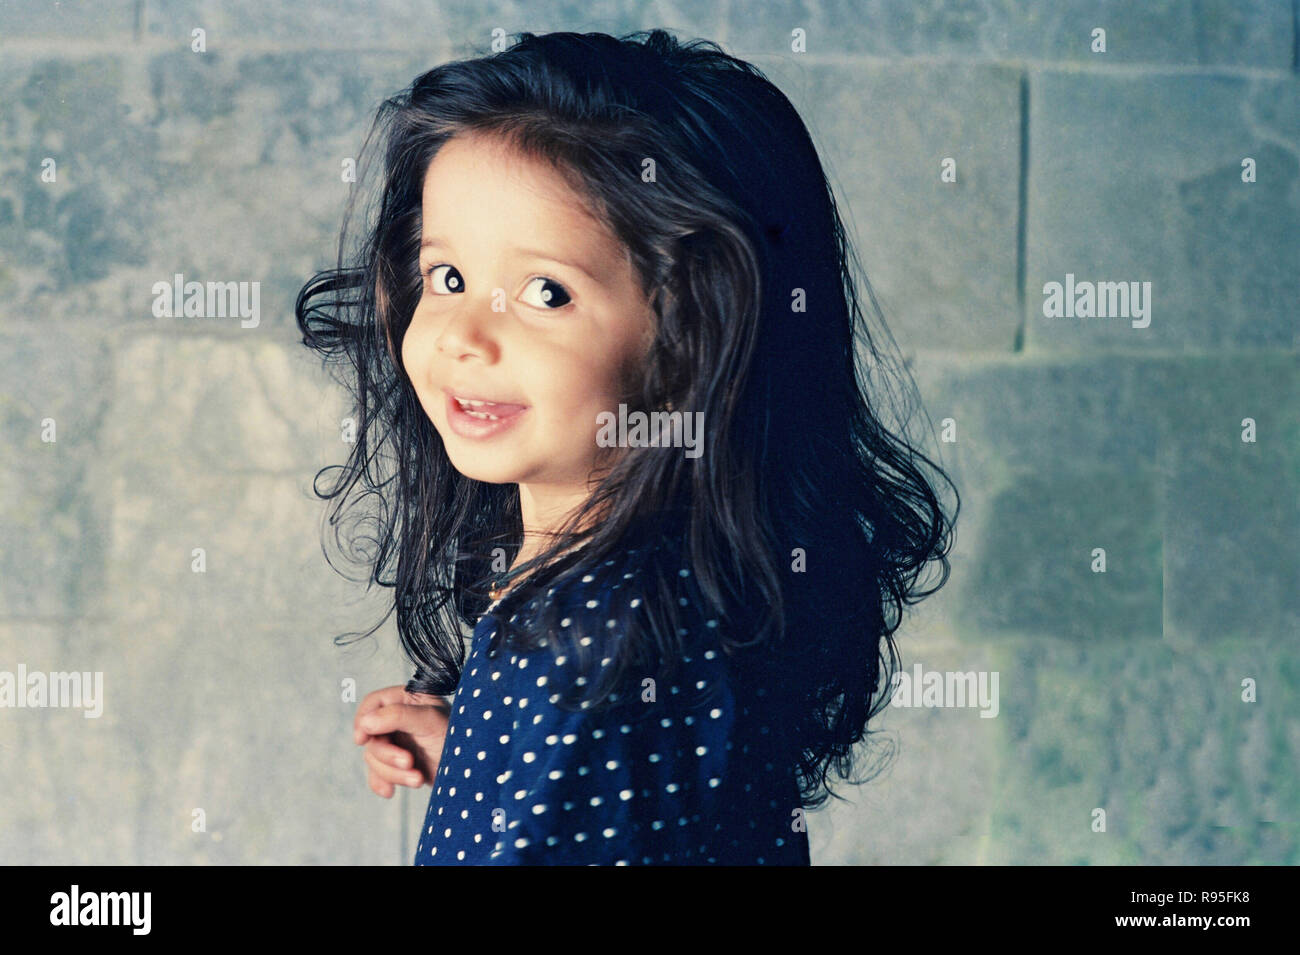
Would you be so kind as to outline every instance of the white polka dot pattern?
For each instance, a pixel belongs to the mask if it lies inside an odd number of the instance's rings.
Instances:
[[[634,572],[606,575],[607,592],[590,573],[560,585],[547,596],[561,604],[560,625],[583,637],[588,667],[545,646],[526,654],[498,647],[488,653],[497,622],[487,615],[480,619],[453,703],[447,739],[416,853],[415,864],[744,864],[809,864],[807,835],[792,823],[802,814],[792,772],[774,756],[772,695],[759,686],[752,699],[732,677],[719,643],[717,622],[702,618],[693,599],[680,612],[686,644],[678,670],[646,700],[641,680],[656,673],[633,674],[623,704],[610,709],[566,709],[556,705],[561,693],[590,688],[613,659],[625,629],[623,612],[637,612],[643,601]]]

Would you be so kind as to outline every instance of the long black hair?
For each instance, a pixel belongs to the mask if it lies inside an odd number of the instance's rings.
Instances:
[[[613,37],[598,33],[517,34],[510,49],[432,68],[381,105],[361,152],[363,175],[376,138],[384,160],[379,192],[355,248],[349,245],[359,184],[347,208],[335,268],[316,274],[300,291],[295,311],[305,344],[339,367],[356,401],[356,440],[332,487],[316,494],[335,501],[330,523],[370,505],[350,526],[378,528],[359,560],[379,585],[394,588],[400,642],[417,669],[407,691],[448,695],[458,684],[465,649],[463,632],[488,608],[504,625],[523,607],[538,607],[538,626],[502,629],[523,649],[539,634],[556,635],[543,593],[578,568],[594,568],[648,540],[680,542],[648,577],[655,582],[595,697],[650,659],[671,662],[678,650],[679,563],[689,568],[731,655],[750,659],[761,680],[777,680],[804,806],[815,809],[830,795],[830,772],[849,780],[869,722],[889,700],[902,607],[934,592],[948,580],[953,528],[921,466],[952,484],[942,469],[908,442],[905,412],[889,427],[881,417],[891,375],[902,370],[877,347],[861,308],[853,271],[861,272],[811,138],[791,102],[756,68],[702,39],[683,44],[662,30]],[[465,132],[488,133],[558,170],[625,244],[654,315],[654,342],[626,392],[632,409],[703,412],[705,454],[696,457],[637,448],[618,461],[540,555],[511,571],[512,590],[496,608],[488,607],[487,584],[523,546],[518,486],[475,481],[456,472],[401,363],[401,343],[422,291],[418,263],[424,173],[442,144]],[[942,565],[941,579],[927,590],[917,583],[931,560]],[[874,293],[862,275],[872,312],[888,336]]]

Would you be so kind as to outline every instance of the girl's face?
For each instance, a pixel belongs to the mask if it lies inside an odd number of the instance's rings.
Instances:
[[[401,346],[402,359],[422,406],[442,438],[453,466],[468,478],[494,483],[518,483],[533,512],[570,509],[586,497],[592,471],[611,451],[596,446],[597,414],[617,411],[625,374],[646,353],[652,337],[653,312],[640,290],[626,250],[554,170],[511,151],[498,140],[467,133],[445,143],[426,170],[422,203],[421,296]],[[498,415],[497,422],[465,413],[453,396],[495,402],[468,410]]]

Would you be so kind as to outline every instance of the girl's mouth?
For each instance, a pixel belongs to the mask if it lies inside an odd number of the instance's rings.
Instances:
[[[447,391],[446,404],[447,419],[452,430],[459,436],[469,438],[482,438],[496,435],[511,427],[528,407],[523,405],[500,403],[458,397]]]

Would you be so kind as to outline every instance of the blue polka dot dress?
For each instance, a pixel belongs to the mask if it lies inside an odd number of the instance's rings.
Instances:
[[[719,624],[704,613],[689,570],[671,561],[680,576],[679,631],[684,646],[679,665],[662,686],[647,669],[621,695],[624,703],[611,709],[595,708],[580,695],[608,666],[629,614],[643,612],[644,575],[638,553],[662,550],[656,545],[606,563],[601,574],[578,572],[556,582],[544,598],[555,602],[559,627],[578,635],[579,653],[566,654],[559,639],[522,653],[498,645],[495,603],[479,620],[452,704],[448,732],[416,853],[416,865],[809,865],[804,816],[792,767],[778,755],[781,714],[772,707],[781,695],[738,672],[719,644]],[[510,617],[515,626],[528,626],[531,602]]]

